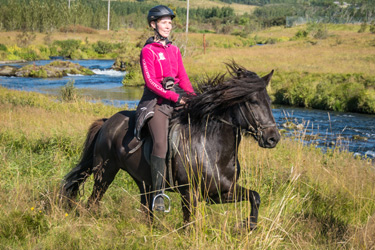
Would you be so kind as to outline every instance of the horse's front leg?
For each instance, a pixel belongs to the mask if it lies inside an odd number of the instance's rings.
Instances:
[[[211,196],[211,200],[216,203],[228,203],[244,201],[250,201],[251,207],[250,217],[245,219],[243,222],[242,226],[244,226],[250,229],[250,230],[254,230],[257,226],[259,208],[261,203],[260,196],[257,192],[243,187],[237,184],[235,184],[235,189],[230,189],[228,192],[222,193],[220,197],[219,196],[212,198]]]
[[[198,198],[196,192],[188,187],[185,187],[180,189],[180,192],[182,199],[181,205],[182,203],[183,219],[184,223],[187,224],[190,222],[191,216],[191,215],[195,213],[195,210],[197,206]]]
[[[238,185],[237,186],[237,193],[239,196],[239,200],[241,200],[250,201],[251,207],[250,217],[245,219],[243,222],[243,226],[247,227],[248,229],[252,230],[256,229],[257,226],[259,209],[261,201],[259,193],[255,191],[247,189]]]

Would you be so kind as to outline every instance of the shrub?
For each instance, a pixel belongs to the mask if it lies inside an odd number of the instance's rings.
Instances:
[[[328,36],[328,31],[326,29],[320,28],[319,28],[313,36],[316,39],[326,39]]]
[[[112,52],[114,46],[113,45],[113,44],[107,42],[101,41],[99,41],[93,45],[94,50],[99,54],[107,54],[111,52]]]
[[[6,45],[0,43],[0,51],[8,51],[7,47],[6,46]]]
[[[78,96],[78,92],[74,85],[74,80],[71,80],[67,82],[65,86],[61,87],[60,91],[60,95],[62,100],[68,102],[77,100]]]
[[[38,57],[35,51],[34,51],[30,49],[24,52],[19,53],[19,56],[23,59],[27,60],[28,61],[34,61],[38,59]]]
[[[362,23],[359,30],[358,29],[358,33],[362,33],[366,31],[367,27],[367,23],[365,22],[363,23]]]
[[[272,91],[271,95],[275,104],[282,104],[321,109],[328,110],[357,112],[375,114],[375,91],[372,84],[374,80],[373,77],[365,77],[360,74],[317,74],[292,72],[288,73],[275,74],[273,78]]]
[[[144,84],[143,79],[143,78],[142,74],[140,70],[136,70],[134,69],[130,71],[127,71],[122,81],[122,84],[125,86],[140,86]]]
[[[294,35],[294,39],[302,39],[307,37],[308,35],[308,31],[304,30],[300,30]]]
[[[47,78],[48,77],[47,74],[46,70],[41,68],[42,69],[35,70],[31,70],[29,74],[29,77],[43,78]]]
[[[61,49],[58,53],[60,56],[71,57],[71,56],[75,50],[77,50],[80,46],[82,41],[73,39],[69,39],[67,40],[62,40],[54,41],[52,45],[55,46],[60,47]]]
[[[17,45],[20,47],[26,47],[32,43],[35,39],[36,38],[36,34],[34,33],[23,31],[23,32],[17,35],[16,37]]]
[[[370,32],[373,34],[375,34],[375,21],[372,21],[370,27]]]

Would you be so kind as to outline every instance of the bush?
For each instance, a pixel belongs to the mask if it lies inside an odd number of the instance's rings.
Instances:
[[[38,59],[38,56],[35,51],[34,51],[30,49],[24,52],[19,53],[19,56],[23,59],[27,60],[28,61],[34,61]]]
[[[325,29],[319,28],[321,29],[318,29],[314,35],[312,36],[316,39],[324,39],[328,38],[328,31]]]
[[[358,33],[362,33],[366,31],[367,27],[367,23],[365,22],[363,23],[362,23],[359,30],[358,29]]]
[[[34,33],[23,31],[23,32],[17,35],[16,37],[17,45],[20,47],[26,47],[32,43],[36,38],[36,34]]]
[[[47,73],[45,69],[40,69],[36,70],[31,70],[29,74],[29,77],[43,78],[47,78],[47,76],[48,78]]]
[[[357,112],[375,114],[375,92],[371,83],[375,81],[374,77],[365,77],[360,74],[316,74],[292,72],[288,73],[275,74],[273,78],[272,91],[271,95],[275,104],[283,104],[304,107],[308,107],[327,110]]]
[[[55,46],[60,47],[61,49],[58,53],[60,56],[69,57],[73,54],[73,52],[79,48],[81,44],[81,40],[69,39],[67,40],[62,40],[54,41],[52,45]]]
[[[0,51],[5,51],[5,52],[9,50],[7,48],[6,45],[0,43]]]
[[[370,32],[373,34],[375,34],[375,21],[372,21],[370,27]]]
[[[307,37],[308,35],[308,31],[304,30],[300,30],[294,35],[294,39],[302,39]]]
[[[60,95],[62,100],[68,102],[77,100],[78,96],[78,92],[74,85],[74,80],[69,80],[66,85],[62,87],[61,87],[60,91]]]
[[[111,52],[112,52],[113,48],[114,48],[113,44],[107,42],[101,41],[99,41],[93,45],[94,50],[99,54],[107,54]]]

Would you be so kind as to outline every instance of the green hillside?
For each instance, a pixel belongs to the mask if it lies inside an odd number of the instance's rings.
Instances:
[[[193,31],[202,32],[226,33],[236,28],[247,34],[260,29],[287,24],[287,17],[301,17],[307,21],[335,23],[372,22],[375,8],[375,2],[358,2],[350,4],[337,3],[320,0],[305,1],[301,0],[252,0],[233,2],[229,0],[217,1],[202,0],[198,1],[191,1],[189,11],[189,24]],[[80,25],[96,29],[107,29],[107,2],[100,0],[88,0],[72,1],[69,8],[66,0],[51,1],[47,0],[0,0],[0,31],[15,31],[13,30],[48,32],[70,26]],[[167,0],[165,1],[115,1],[111,3],[111,10],[110,29],[115,30],[122,28],[130,28],[143,29],[147,27],[146,16],[149,9],[157,4],[166,4],[176,12],[175,26],[182,30],[186,23],[187,1]]]
[[[221,8],[224,7],[228,7],[233,8],[235,13],[239,15],[241,15],[245,13],[252,13],[257,6],[252,4],[240,3],[235,2],[233,1],[232,3],[223,1],[205,0],[198,0],[194,1],[189,1],[190,8],[208,8],[217,7]],[[187,1],[185,0],[166,0],[161,3],[163,4],[176,7],[182,8],[186,8],[187,6]],[[132,0],[119,0],[122,2],[136,2],[138,1]],[[147,3],[152,2],[156,4],[160,4],[160,2],[154,1],[147,1]]]

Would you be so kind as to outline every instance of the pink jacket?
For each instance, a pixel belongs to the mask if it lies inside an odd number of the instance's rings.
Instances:
[[[195,93],[183,65],[181,54],[179,48],[173,45],[169,42],[166,46],[156,42],[152,42],[145,45],[141,52],[140,60],[144,81],[145,79],[145,86],[149,88],[153,92],[162,98],[159,98],[158,103],[161,103],[162,99],[163,98],[177,103],[180,95],[175,92],[170,90],[165,90],[162,86],[162,80],[166,77],[175,77],[175,84],[179,84],[179,87],[188,93]]]

